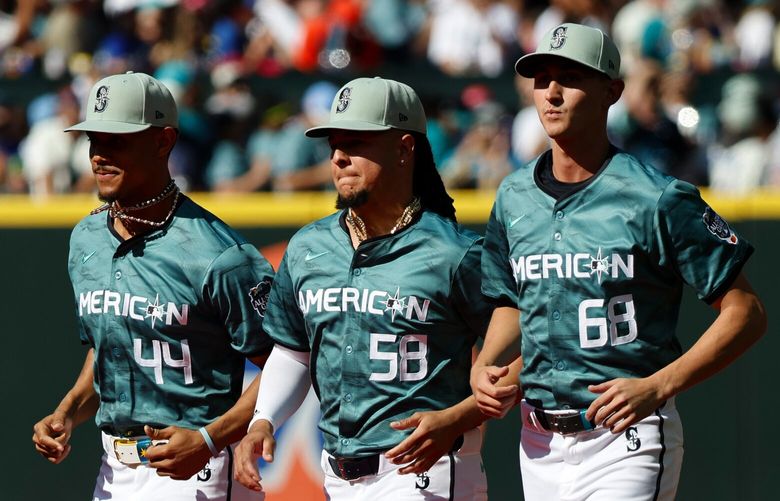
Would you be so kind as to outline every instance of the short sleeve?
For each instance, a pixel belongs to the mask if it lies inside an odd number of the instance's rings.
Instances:
[[[268,310],[266,316],[264,326],[268,334],[279,344],[295,351],[310,351],[311,347],[306,332],[303,316],[296,299],[294,287],[287,264],[288,254],[286,253],[282,260],[273,286],[270,293]]]
[[[682,280],[693,288],[701,299],[708,303],[712,303],[725,293],[737,276],[753,251],[752,245],[734,232],[727,222],[702,200],[697,189],[688,183],[676,180],[667,186],[658,202],[655,223],[661,263],[671,265],[677,272]]]
[[[512,274],[509,256],[509,246],[506,231],[501,212],[501,191],[499,191],[488,221],[482,254],[481,263],[482,276],[481,283],[481,290],[484,295],[498,305],[517,307],[518,301],[516,282]]]
[[[455,272],[452,285],[452,298],[461,317],[471,330],[480,337],[484,337],[494,308],[481,293],[479,287],[481,274],[480,269],[480,263],[482,251],[482,239],[478,239],[467,251]]]
[[[202,288],[204,300],[210,303],[223,323],[231,339],[231,344],[234,349],[248,357],[262,354],[272,349],[273,341],[264,331],[263,326],[268,298],[273,281],[273,269],[253,245],[246,243],[233,246],[222,252],[211,264],[206,274]]]
[[[75,313],[78,320],[77,323],[80,341],[82,345],[87,345],[94,348],[94,339],[87,331],[85,323],[79,314],[78,293],[75,287],[77,278],[75,271],[76,255],[80,254],[79,247],[80,234],[84,232],[84,227],[80,223],[72,230],[69,242],[68,267],[67,267],[70,280],[73,287],[75,301],[74,306]]]

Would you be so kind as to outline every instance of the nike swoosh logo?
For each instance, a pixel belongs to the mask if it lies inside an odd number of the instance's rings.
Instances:
[[[305,257],[305,261],[309,261],[320,257],[325,255],[329,253],[329,251],[326,251],[315,254],[311,254],[309,251]]]
[[[508,226],[511,228],[512,227],[526,216],[525,214],[522,215],[510,221]]]
[[[92,251],[92,252],[82,257],[82,263],[86,263],[96,252],[97,251]]]

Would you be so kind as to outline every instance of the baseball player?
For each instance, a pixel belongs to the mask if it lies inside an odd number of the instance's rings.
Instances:
[[[236,478],[249,487],[261,489],[256,464],[257,456],[273,461],[274,433],[300,404],[312,382],[323,412],[320,425],[325,441],[322,456],[326,497],[336,500],[426,499],[486,499],[486,480],[480,457],[481,434],[477,426],[483,419],[470,392],[468,378],[474,342],[484,333],[492,309],[482,298],[478,286],[481,237],[456,224],[454,209],[436,170],[426,135],[426,119],[419,98],[408,85],[379,78],[357,78],[340,89],[332,105],[329,124],[305,131],[309,137],[327,136],[331,149],[331,167],[340,211],[303,228],[290,240],[271,293],[264,327],[277,343],[263,372],[261,395],[249,433],[237,450]]]
[[[71,429],[94,415],[105,449],[93,496],[93,500],[193,500],[258,499],[257,494],[232,482],[233,443],[242,437],[251,418],[255,394],[250,392],[239,401],[246,357],[260,365],[270,352],[272,341],[262,332],[262,319],[272,279],[272,268],[257,250],[227,225],[182,194],[170,178],[166,163],[177,138],[177,109],[171,94],[161,83],[144,73],[129,73],[106,77],[95,84],[87,101],[86,120],[66,130],[87,131],[92,166],[103,205],[79,222],[71,234],[68,268],[75,295],[81,341],[90,346],[80,376],[54,412],[33,426],[35,448],[50,461],[57,464],[69,454]]]
[[[523,57],[515,64],[518,74],[534,79],[534,100],[541,122],[552,142],[552,148],[504,180],[499,189],[488,224],[482,263],[482,292],[498,304],[485,343],[472,371],[471,383],[481,409],[489,415],[501,415],[514,401],[517,385],[501,386],[495,381],[510,372],[497,361],[520,344],[523,362],[520,380],[523,395],[520,458],[525,500],[643,500],[675,498],[683,452],[682,426],[675,407],[675,395],[726,367],[760,337],[767,326],[763,306],[740,271],[754,249],[705,203],[693,186],[662,174],[609,144],[606,132],[607,111],[624,90],[619,75],[620,57],[614,43],[598,29],[566,23],[546,33],[536,52]],[[675,333],[683,284],[689,284],[717,313],[717,318],[684,355]]]

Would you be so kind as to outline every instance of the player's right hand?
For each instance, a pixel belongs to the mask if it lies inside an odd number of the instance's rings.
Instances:
[[[470,383],[479,409],[484,415],[494,418],[503,418],[515,404],[517,399],[518,385],[497,386],[498,381],[509,373],[509,366],[500,367],[494,366],[473,366],[471,374]]]
[[[275,448],[275,440],[273,434],[273,426],[266,420],[261,419],[252,425],[247,434],[235,449],[235,460],[234,479],[253,491],[262,491],[261,480],[257,464],[257,459],[262,456],[265,462],[272,462]]]
[[[51,415],[47,416],[35,424],[33,428],[34,433],[32,439],[36,450],[45,458],[52,463],[57,464],[64,460],[70,452],[71,448],[69,441],[72,432],[73,420],[64,412],[60,410],[56,410]]]

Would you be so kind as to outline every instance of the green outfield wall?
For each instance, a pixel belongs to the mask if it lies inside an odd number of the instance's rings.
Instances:
[[[95,427],[91,421],[77,429],[72,439],[73,451],[61,465],[50,465],[35,453],[30,441],[33,423],[50,412],[75,380],[86,350],[78,341],[71,291],[66,269],[69,232],[72,225],[98,203],[92,196],[59,198],[43,202],[23,197],[0,197],[0,260],[2,283],[0,290],[0,331],[5,344],[0,365],[3,438],[0,471],[7,482],[0,500],[84,500],[90,497],[101,451]],[[780,251],[780,194],[762,193],[746,198],[724,198],[705,193],[705,199],[758,249],[745,271],[767,306],[770,322],[767,335],[744,357],[722,373],[677,398],[685,429],[685,457],[678,500],[775,500],[780,462],[777,452],[778,395],[780,342],[776,336],[774,314],[780,306],[780,275],[774,265]],[[255,195],[238,197],[198,196],[193,197],[240,230],[257,246],[275,252],[300,226],[333,210],[332,194],[307,194],[291,196]],[[490,423],[483,453],[489,480],[490,500],[522,500],[517,460],[519,420],[515,412],[503,420]],[[691,346],[715,314],[688,292],[684,299],[678,334],[685,348]],[[477,231],[482,231],[492,203],[492,193],[455,193],[460,220]]]

